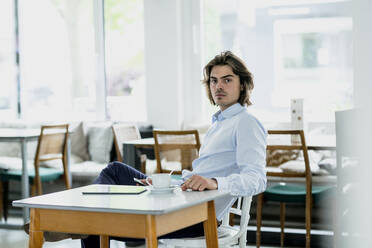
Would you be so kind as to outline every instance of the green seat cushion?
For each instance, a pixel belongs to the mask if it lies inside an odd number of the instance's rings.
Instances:
[[[264,198],[270,201],[285,202],[305,202],[306,196],[306,185],[283,184],[279,184],[274,186],[267,188],[264,194]],[[312,194],[315,202],[321,195],[331,191],[336,187],[332,186],[312,186]]]
[[[39,168],[39,172],[41,180],[42,181],[52,181],[58,179],[62,174],[63,176],[63,171],[61,170],[50,168]],[[22,175],[22,171],[20,170],[9,170],[5,171],[0,171],[0,181],[19,180],[20,182]],[[35,170],[33,169],[29,169],[28,172],[30,183],[33,183],[35,176]]]

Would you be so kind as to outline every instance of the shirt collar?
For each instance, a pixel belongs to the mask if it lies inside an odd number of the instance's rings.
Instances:
[[[215,113],[212,117],[212,123],[214,123],[216,121],[222,121],[222,120],[230,118],[242,111],[244,108],[240,103],[236,103],[234,104],[223,111],[220,110]]]

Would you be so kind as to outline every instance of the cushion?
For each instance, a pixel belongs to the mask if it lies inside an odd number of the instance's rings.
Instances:
[[[175,161],[169,161],[165,159],[162,159],[161,164],[162,165],[162,169],[169,170],[181,171],[182,170],[182,166],[181,162]]]
[[[58,169],[62,169],[63,167],[62,160],[60,159],[54,159],[56,160],[52,160],[44,161],[40,162],[40,167],[53,168]],[[71,154],[70,159],[70,171],[72,166],[73,167],[76,163],[80,163],[84,161],[78,156],[73,154]]]
[[[106,164],[110,162],[110,153],[112,148],[113,142],[113,134],[112,130],[111,125],[101,125],[97,126],[93,126],[89,128],[88,135],[88,149],[91,160],[100,163],[106,163]]]
[[[36,153],[38,141],[36,139],[35,141],[31,141],[27,142],[27,159],[30,160],[34,160]],[[21,157],[21,154],[20,155]]]
[[[0,169],[7,170],[21,170],[22,168],[22,162],[21,158],[15,157],[11,157],[4,156],[0,157]],[[28,160],[27,163],[27,165],[30,170],[33,169],[34,169],[33,160]]]
[[[291,160],[295,160],[299,155],[299,151],[295,150],[267,150],[266,155],[266,160],[268,165],[271,166],[279,166],[279,165]]]
[[[107,165],[106,163],[99,163],[92,161],[85,161],[83,162],[74,164],[74,165],[70,167],[70,171],[73,178],[74,179],[80,178],[81,179],[93,179],[99,175],[100,173]]]
[[[71,135],[70,134],[71,146],[71,154],[75,155],[79,157],[83,160],[85,161],[90,159],[88,151],[87,137],[84,133],[84,129],[82,121],[77,127],[73,129]]]
[[[336,166],[337,168],[336,158],[328,158],[321,160],[318,164],[320,168],[325,170],[332,174],[336,175]]]
[[[13,157],[20,157],[21,151],[21,146],[19,142],[0,142],[0,156]]]
[[[327,176],[331,175],[330,172],[327,171],[327,170],[320,168],[318,172],[312,173],[313,175],[320,176]]]
[[[294,160],[292,161],[288,161],[279,166],[279,168],[283,170],[283,172],[290,173],[304,173],[305,171],[305,165],[304,161],[298,160]],[[318,173],[320,168],[319,167],[316,163],[310,162],[310,169],[312,173]]]
[[[318,164],[321,160],[323,157],[323,153],[321,152],[316,151],[312,150],[308,150],[308,153],[310,161],[311,162]]]

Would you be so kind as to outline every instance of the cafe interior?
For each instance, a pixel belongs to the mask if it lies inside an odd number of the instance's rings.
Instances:
[[[25,207],[22,199],[58,193],[67,189],[72,191],[91,185],[100,172],[112,161],[121,161],[149,175],[156,173],[172,173],[171,178],[181,178],[181,169],[190,169],[211,123],[212,115],[220,109],[209,102],[202,80],[204,66],[220,52],[231,51],[243,60],[255,79],[248,111],[260,121],[267,131],[266,166],[267,186],[265,191],[257,195],[240,197],[222,224],[235,231],[216,235],[220,247],[372,247],[370,205],[372,201],[367,189],[371,187],[369,158],[372,118],[369,113],[372,106],[370,74],[372,62],[371,0],[71,0],[0,0],[0,247],[42,247],[31,243],[22,226],[37,215],[31,206]],[[191,247],[195,240],[187,240],[179,246],[171,240],[160,240],[153,246],[147,239],[145,243],[109,241],[111,247]],[[43,248],[81,247],[79,239],[66,239],[58,242],[43,242]],[[173,189],[159,195],[158,203],[168,196],[193,193]],[[206,236],[200,247],[213,247]]]

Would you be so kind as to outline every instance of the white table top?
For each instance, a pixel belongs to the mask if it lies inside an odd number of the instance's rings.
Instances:
[[[40,128],[32,129],[24,128],[26,129],[8,128],[0,128],[0,139],[11,139],[30,138],[35,138],[39,137],[40,133]]]
[[[170,194],[153,194],[149,191],[138,195],[84,195],[81,193],[90,186],[89,185],[82,187],[53,193],[29,198],[15,201],[13,201],[13,206],[22,207],[69,210],[84,211],[119,213],[142,214],[160,215],[164,214],[202,203],[222,197],[227,195],[229,193],[216,190],[209,190],[201,192],[194,191],[190,192],[182,192],[179,188]]]

